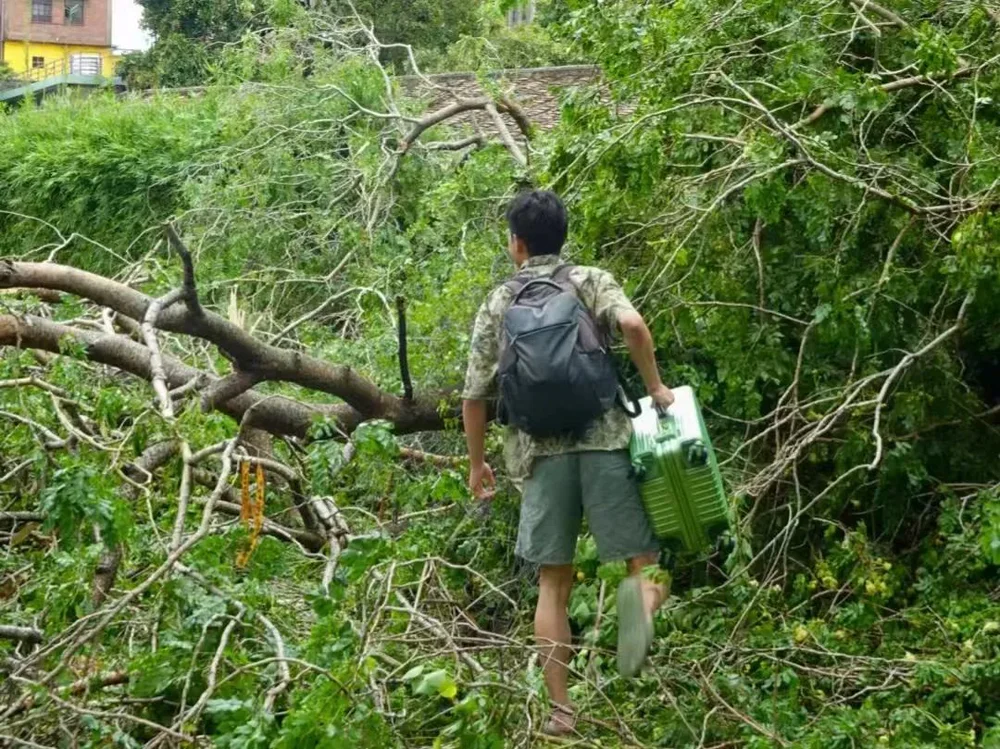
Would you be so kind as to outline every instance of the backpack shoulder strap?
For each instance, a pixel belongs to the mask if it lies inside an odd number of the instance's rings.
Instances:
[[[572,284],[570,278],[570,274],[577,266],[570,264],[561,264],[556,268],[551,277],[558,283],[563,283],[563,282]]]
[[[519,270],[516,274],[506,281],[503,286],[512,292],[516,296],[527,284],[536,279],[524,272],[524,270]]]
[[[579,267],[571,264],[564,264],[558,266],[550,277],[550,279],[562,287],[572,291],[586,308],[586,304],[581,296],[579,287],[574,282],[571,277],[572,272]]]

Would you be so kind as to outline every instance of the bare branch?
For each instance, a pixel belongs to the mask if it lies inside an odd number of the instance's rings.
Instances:
[[[861,6],[861,10],[870,9],[874,12],[890,22],[903,29],[908,29],[912,27],[901,17],[892,11],[870,0],[860,0]]]
[[[959,331],[963,324],[967,310],[973,299],[973,294],[969,293],[965,298],[953,324],[923,347],[912,353],[908,352],[885,379],[877,397],[877,403],[871,432],[875,442],[875,453],[867,468],[872,471],[881,463],[883,452],[883,439],[880,432],[881,416],[889,392],[895,382],[915,361],[928,353]]]
[[[416,463],[425,463],[443,468],[447,467],[451,468],[455,468],[464,464],[466,459],[461,457],[455,456],[434,454],[411,448],[400,448],[400,455],[405,462]]]
[[[501,140],[519,166],[522,168],[526,168],[528,164],[527,158],[515,142],[509,130],[503,120],[500,116],[496,106],[492,101],[485,105],[485,110],[492,120]]]
[[[183,295],[185,303],[192,314],[198,317],[203,313],[198,296],[192,255],[171,222],[165,224],[165,232],[172,247],[181,255],[184,270]]]
[[[227,402],[249,390],[264,379],[254,372],[237,371],[222,379],[217,380],[209,387],[205,389],[201,397],[201,408],[203,412],[209,412],[216,409],[219,404]]]
[[[509,113],[527,139],[531,131],[530,122],[521,108],[508,99],[502,99],[497,102],[485,97],[472,99],[461,99],[426,115],[414,123],[411,129],[400,142],[400,155],[405,154],[426,130],[462,114],[472,111],[484,111],[489,113],[495,124],[499,118],[499,112]],[[507,138],[513,142],[509,132],[500,118],[502,127],[501,138],[506,131]],[[523,160],[523,155],[516,147],[511,152],[517,160],[519,154]],[[491,107],[495,112],[490,113]]]
[[[138,497],[142,486],[150,482],[153,472],[166,463],[177,453],[179,447],[177,441],[163,441],[146,448],[135,461],[124,466],[121,472],[131,481],[125,485],[123,492],[126,499],[133,503]],[[112,549],[106,547],[96,568],[92,588],[92,596],[95,606],[101,605],[114,585],[125,549],[120,544]]]
[[[149,381],[152,377],[147,348],[123,336],[113,337],[90,331],[83,331],[46,320],[29,316],[23,319],[0,315],[0,345],[37,349],[57,353],[61,352],[60,341],[67,337],[86,347],[88,356],[92,361],[112,366]],[[334,420],[345,435],[353,431],[362,420],[361,414],[347,405],[333,405],[313,406],[281,396],[260,396],[250,391],[218,405],[218,410],[240,421],[250,416],[253,425],[272,433],[305,438],[314,420],[324,417]],[[168,384],[178,388],[196,376],[213,383],[216,379],[171,357],[164,357],[164,368]]]
[[[413,401],[414,391],[409,366],[407,346],[406,301],[403,296],[397,296],[396,303],[398,326],[398,355],[401,378],[404,390],[404,397],[406,401]]]
[[[37,644],[41,643],[43,639],[43,632],[37,628],[6,625],[0,625],[0,639],[14,640],[31,644]]]
[[[14,523],[41,522],[45,520],[46,516],[42,513],[27,511],[0,511],[0,523]]]
[[[427,150],[461,150],[471,146],[481,147],[487,143],[486,139],[480,135],[475,135],[455,141],[447,141],[424,143],[420,146]]]
[[[196,316],[186,307],[175,305],[158,315],[157,327],[163,330],[191,335],[213,343],[230,356],[238,369],[256,374],[263,380],[281,380],[335,395],[343,399],[364,419],[380,418],[391,421],[405,431],[412,431],[426,424],[442,424],[437,411],[440,395],[410,402],[385,392],[350,367],[330,364],[302,353],[283,349],[261,342],[221,316],[208,311]],[[27,263],[6,260],[0,262],[0,287],[15,285],[31,287],[55,288],[84,297],[135,319],[143,319],[153,299],[128,287],[97,275],[66,266],[41,263]]]
[[[152,301],[147,309],[142,322],[141,328],[147,347],[150,352],[150,368],[152,375],[152,384],[160,404],[160,409],[164,417],[168,420],[174,419],[173,404],[166,382],[160,350],[155,331],[156,323],[160,313],[182,298],[184,292],[180,290],[175,290],[163,297]]]

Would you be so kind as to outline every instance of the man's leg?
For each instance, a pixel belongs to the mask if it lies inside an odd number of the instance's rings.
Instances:
[[[547,565],[541,567],[539,596],[535,616],[535,635],[542,661],[545,680],[551,702],[559,706],[569,706],[568,685],[568,666],[571,655],[571,634],[568,617],[568,604],[573,582],[573,565]]]
[[[629,575],[638,578],[641,583],[644,606],[650,617],[660,608],[669,596],[669,589],[667,585],[646,578],[641,574],[646,567],[658,565],[658,553],[639,555],[627,561]]]
[[[641,500],[627,451],[581,453],[581,480],[584,507],[602,562],[627,561],[630,575],[618,588],[616,596],[619,628],[618,661],[620,673],[625,676],[635,675],[641,668],[653,639],[652,613],[666,600],[666,586],[645,578],[642,574],[644,567],[657,564],[659,548]]]
[[[543,665],[545,680],[554,709],[552,717],[544,729],[546,733],[562,735],[572,732],[575,722],[569,703],[567,689],[571,637],[567,608],[573,580],[573,559],[582,517],[578,457],[574,453],[538,458],[524,485],[516,553],[521,558],[540,565],[540,587],[535,619],[535,634]]]

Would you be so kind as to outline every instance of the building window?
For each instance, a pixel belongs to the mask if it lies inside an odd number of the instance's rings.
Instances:
[[[32,0],[32,23],[47,24],[52,22],[52,0]]]
[[[66,25],[84,25],[84,0],[65,0],[65,9],[64,13]]]
[[[529,24],[534,20],[535,10],[535,4],[533,0],[525,3],[514,9],[508,11],[507,17],[508,27],[514,27]]]
[[[40,56],[33,56],[31,59],[31,65],[32,69],[43,69],[45,66],[45,58]]]
[[[70,56],[70,74],[92,76],[97,76],[102,74],[102,57],[99,55],[85,54],[74,54]]]

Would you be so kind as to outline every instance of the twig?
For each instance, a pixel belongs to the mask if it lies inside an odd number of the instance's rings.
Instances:
[[[40,522],[45,521],[46,515],[42,513],[27,511],[0,511],[0,523],[5,522],[21,523],[32,522]]]
[[[325,594],[329,594],[330,587],[338,565],[340,557],[350,538],[350,530],[340,511],[335,504],[332,499],[324,497],[312,497],[308,501],[326,534],[330,548],[327,562],[324,568],[321,584]]]
[[[197,531],[169,554],[166,560],[149,575],[144,581],[130,590],[117,601],[114,606],[107,610],[89,630],[84,630],[65,646],[59,664],[43,676],[41,684],[46,686],[61,672],[65,664],[78,650],[98,636],[116,616],[172,570],[182,556],[209,534],[215,505],[227,487],[232,465],[232,453],[237,443],[237,439],[232,439],[228,443],[223,456],[223,464],[216,487],[205,503],[201,523]],[[0,721],[5,720],[22,709],[25,701],[30,695],[26,695],[6,708],[0,716]],[[44,650],[33,658],[26,661],[21,670],[32,665],[34,660],[45,655]]]
[[[184,271],[183,292],[183,298],[188,309],[194,316],[199,317],[204,314],[198,296],[194,267],[192,256],[172,222],[166,222],[165,227],[166,235],[170,244],[181,257]]]
[[[21,746],[28,747],[31,749],[57,749],[54,746],[39,744],[35,742],[10,735],[0,734],[0,744],[9,744],[12,746]]]
[[[45,446],[50,449],[60,449],[69,444],[69,440],[61,438],[46,427],[30,419],[4,410],[0,410],[0,417],[4,417],[38,430],[45,438]]]
[[[257,611],[256,615],[268,630],[274,643],[280,680],[267,692],[264,703],[264,710],[268,713],[273,712],[274,704],[278,697],[286,691],[291,683],[291,677],[287,659],[284,640],[279,631],[267,616]]]
[[[456,644],[451,636],[440,622],[414,608],[398,589],[395,593],[396,599],[408,613],[449,644],[459,659],[463,661],[473,672],[478,677],[485,673],[485,669],[463,649]]]
[[[432,151],[437,150],[461,150],[471,146],[482,147],[488,141],[481,135],[474,135],[455,141],[438,141],[420,144],[423,149]]]
[[[275,344],[283,338],[290,332],[309,320],[313,319],[324,312],[333,302],[354,291],[354,289],[349,289],[332,295],[325,300],[319,306],[290,323],[269,339],[270,344]],[[331,281],[355,254],[353,250],[344,255],[344,256],[337,265],[324,279],[325,283]]]
[[[952,336],[962,327],[967,309],[975,296],[970,292],[963,301],[955,321],[952,326],[944,331],[919,350],[914,352],[908,352],[894,368],[884,382],[877,397],[877,403],[871,432],[875,442],[875,453],[872,460],[867,466],[869,470],[873,470],[880,464],[883,453],[883,440],[880,430],[882,412],[890,389],[894,383],[903,373],[914,362]]]
[[[699,681],[706,692],[723,707],[740,720],[762,735],[768,738],[783,747],[789,746],[788,742],[772,731],[762,725],[749,716],[741,712],[728,703],[712,686],[704,675],[699,666]]]
[[[405,400],[412,401],[414,394],[414,390],[409,367],[407,344],[406,299],[401,295],[396,297],[396,305],[398,324],[398,355],[401,378],[403,385]]]
[[[163,735],[168,735],[175,739],[186,742],[194,743],[195,739],[190,735],[127,712],[111,712],[81,707],[63,699],[50,692],[47,696],[57,704],[76,713],[105,719],[110,721],[125,720],[153,729]]]
[[[15,388],[25,386],[30,386],[45,390],[58,397],[67,400],[71,399],[71,395],[65,390],[49,383],[35,376],[4,380],[0,380],[0,389],[9,388]]]
[[[0,476],[0,484],[6,483],[14,478],[26,468],[34,463],[34,459],[29,459],[20,463],[2,476]]]
[[[879,87],[885,94],[911,87],[922,85],[932,85],[941,81],[961,79],[975,72],[976,68],[970,67],[963,67],[949,75],[934,74],[914,76],[888,82]],[[789,127],[793,131],[811,125],[819,120],[836,105],[832,102],[818,105],[810,114]]]
[[[755,222],[752,238],[752,246],[757,264],[758,276],[758,280],[759,318],[762,314],[766,306],[765,299],[764,266],[761,251],[761,240],[764,227],[764,222],[759,216]]]
[[[400,450],[400,455],[405,462],[422,463],[428,463],[437,467],[459,467],[465,463],[465,458],[457,456],[442,455],[425,452],[417,449],[402,447]]]
[[[862,0],[863,9],[869,8],[879,15],[902,29],[909,29],[910,25],[901,17],[892,11],[870,0]]]

